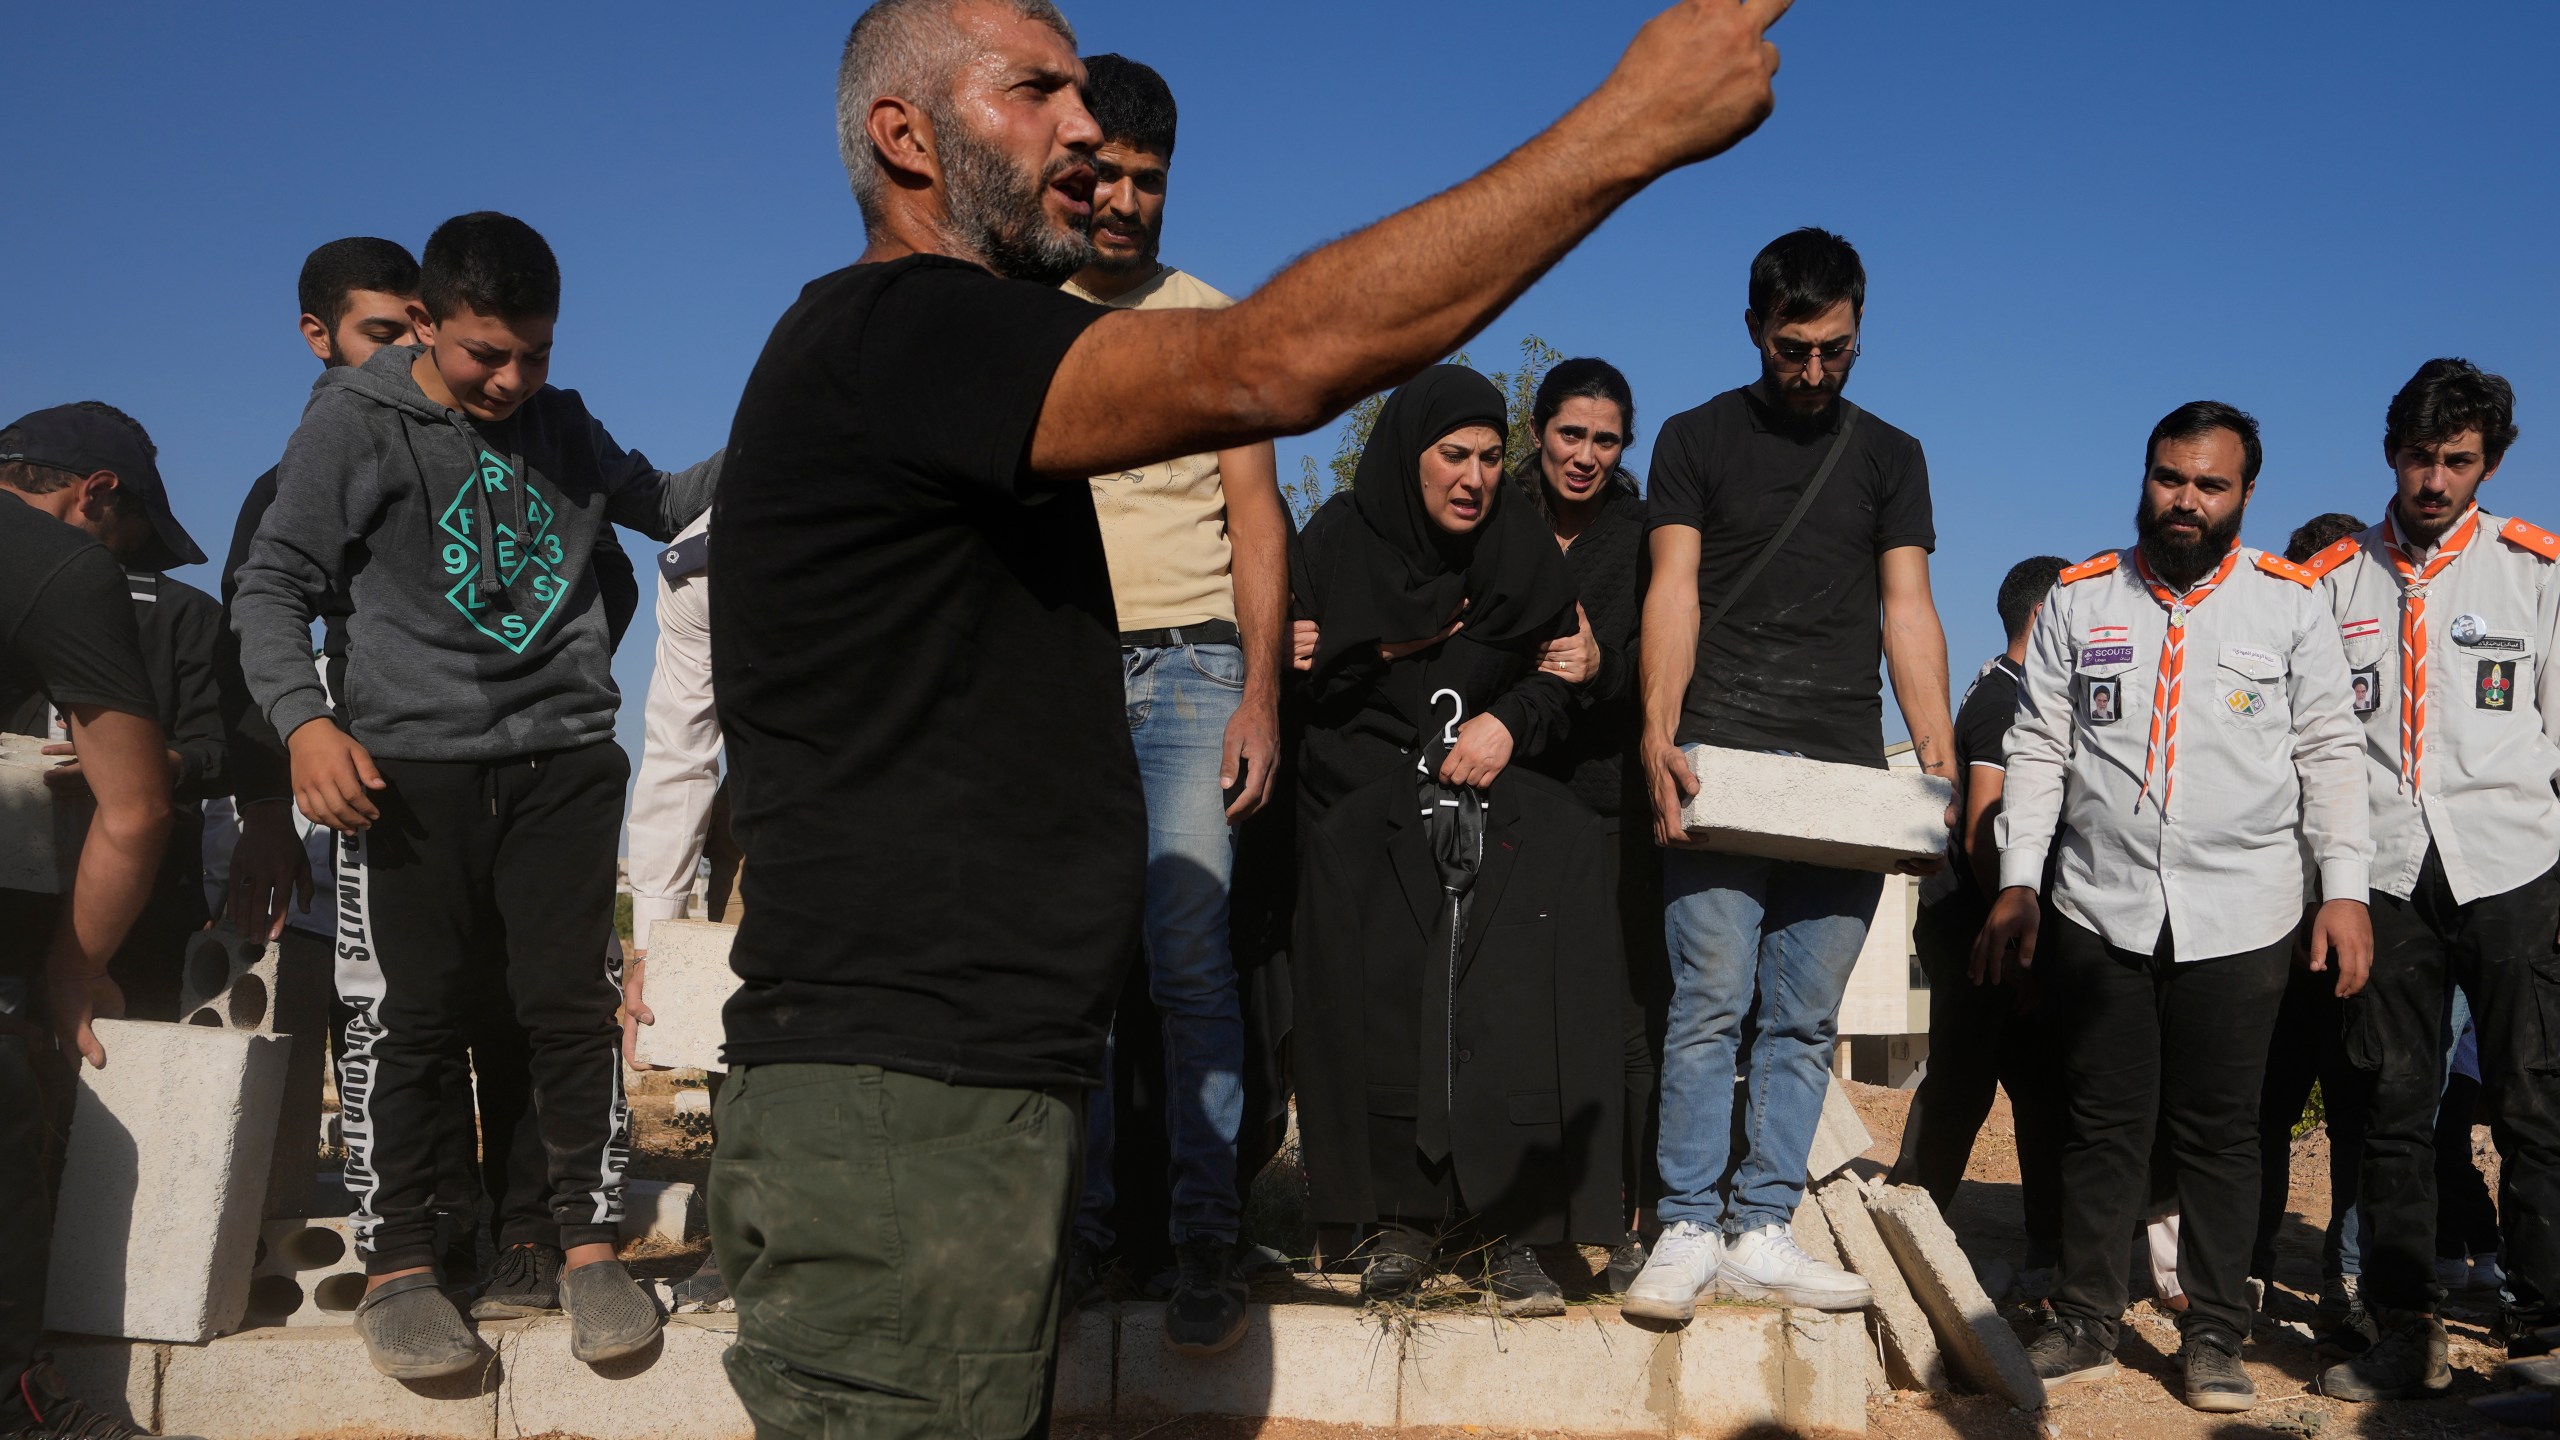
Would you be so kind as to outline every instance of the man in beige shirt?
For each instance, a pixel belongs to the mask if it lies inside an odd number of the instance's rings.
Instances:
[[[1244,1327],[1246,1288],[1234,1265],[1240,1211],[1235,1172],[1243,1102],[1244,1043],[1237,977],[1228,938],[1235,827],[1269,798],[1278,750],[1277,693],[1285,667],[1288,521],[1277,488],[1272,445],[1263,442],[1091,479],[1120,627],[1129,722],[1149,820],[1144,939],[1151,996],[1162,1019],[1171,1171],[1170,1235],[1178,1263],[1163,1327],[1168,1346],[1181,1353],[1213,1354],[1232,1344]],[[1101,130],[1092,234],[1095,259],[1063,288],[1100,304],[1133,309],[1226,308],[1229,297],[1157,259],[1177,110],[1166,82],[1148,66],[1108,53],[1087,58],[1086,100]],[[1069,1274],[1071,1302],[1091,1294],[1100,1258],[1113,1244],[1113,1105],[1108,1086],[1089,1106],[1086,1189]]]

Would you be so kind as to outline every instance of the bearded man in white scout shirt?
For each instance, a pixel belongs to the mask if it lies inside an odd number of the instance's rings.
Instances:
[[[2193,402],[2164,417],[2149,437],[2136,544],[2065,570],[2034,627],[2007,757],[1999,896],[1977,947],[1988,980],[2009,961],[2032,966],[2059,1033],[2068,1108],[2061,1267],[2051,1303],[2058,1322],[2029,1352],[2049,1385],[2108,1373],[2125,1297],[2125,1252],[2148,1193],[2155,1124],[2164,1125],[2183,1222],[2178,1270],[2190,1301],[2181,1319],[2185,1401],[2210,1413],[2249,1409],[2257,1396],[2236,1355],[2251,1322],[2246,1277],[2258,1185],[2256,1110],[2269,1042],[2306,903],[2306,852],[2321,887],[2307,942],[2310,968],[2335,971],[2341,995],[2361,987],[2373,947],[2366,910],[2371,853],[2358,734],[2338,632],[2307,570],[2236,543],[2262,455],[2254,420],[2220,402]],[[2057,843],[2052,923],[2041,944],[2037,885]]]
[[[2447,1016],[2456,984],[2469,996],[2479,1039],[2483,1109],[2504,1158],[2503,1230],[2512,1353],[2559,1381],[2560,1272],[2560,1093],[2547,1074],[2554,1053],[2545,1015],[2560,1017],[2560,791],[2560,688],[2549,662],[2560,633],[2560,536],[2480,509],[2475,498],[2516,436],[2511,386],[2460,359],[2435,359],[2423,366],[2388,406],[2384,452],[2396,475],[2396,494],[2382,522],[2312,558],[2354,674],[2368,677],[2372,706],[2361,713],[2375,854],[2372,902],[2376,955],[2372,986],[2348,1008],[2349,1058],[2372,1075],[2372,1110],[2362,1155],[2363,1297],[2378,1326],[2377,1344],[2322,1376],[2324,1393],[2360,1401],[2443,1390],[2451,1381],[2434,1267],[2437,1203],[2432,1129],[2445,1074]]]

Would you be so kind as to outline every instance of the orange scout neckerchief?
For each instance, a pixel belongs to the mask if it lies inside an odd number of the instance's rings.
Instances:
[[[2475,504],[2463,516],[2422,569],[2411,560],[2394,515],[2387,508],[2384,524],[2385,548],[2402,583],[2400,642],[2402,667],[2401,722],[2401,781],[2403,792],[2415,792],[2419,784],[2426,725],[2427,663],[2427,635],[2425,627],[2425,597],[2430,582],[2444,571],[2477,534],[2479,513]]]
[[[2188,614],[2233,573],[2240,552],[2236,544],[2210,576],[2181,595],[2173,592],[2154,573],[2145,558],[2136,550],[2137,572],[2151,595],[2168,613],[2146,751],[2143,787],[2137,796],[2137,808],[2153,781],[2155,760],[2162,790],[2160,809],[2164,814],[2173,791],[2177,728],[2182,688],[2184,637]]]

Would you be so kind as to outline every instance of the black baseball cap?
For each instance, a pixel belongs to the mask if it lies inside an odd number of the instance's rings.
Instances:
[[[126,558],[134,569],[161,571],[205,562],[206,556],[174,517],[147,438],[133,425],[108,414],[74,405],[62,405],[30,413],[5,427],[15,443],[0,452],[0,462],[20,462],[62,470],[83,477],[103,471],[115,473],[121,489],[136,499],[149,519],[154,539],[139,553]]]

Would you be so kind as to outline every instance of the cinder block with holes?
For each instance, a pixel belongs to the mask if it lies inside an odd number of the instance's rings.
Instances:
[[[655,1023],[638,1027],[637,1058],[642,1064],[713,1071],[724,1070],[719,1053],[724,1037],[722,1010],[738,983],[728,959],[736,927],[691,920],[654,921],[645,973],[644,1000],[653,1013]]]
[[[305,1038],[290,1051],[263,1212],[272,1219],[303,1216],[317,1161],[314,1135],[320,1131],[329,1002],[333,992],[333,953],[329,940],[288,929],[276,943],[247,939],[224,926],[193,934],[185,952],[181,980],[181,1014],[190,1025]]]
[[[42,755],[45,739],[6,733],[0,736],[0,888],[58,894],[76,860],[93,806],[59,797],[45,782],[43,773],[62,764],[62,757]]]
[[[248,1294],[246,1325],[349,1325],[364,1291],[365,1277],[361,1260],[354,1250],[351,1221],[343,1218],[269,1220],[263,1225]]]

